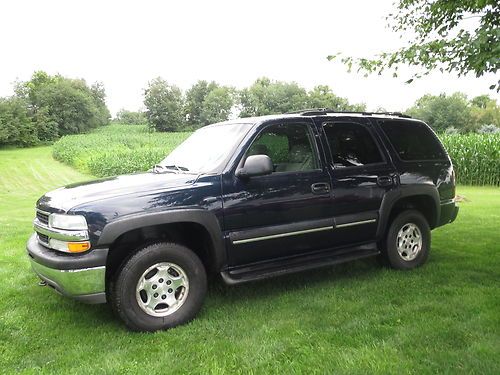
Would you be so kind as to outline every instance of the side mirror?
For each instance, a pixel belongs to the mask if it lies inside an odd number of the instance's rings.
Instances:
[[[272,173],[274,168],[271,159],[266,155],[252,155],[247,157],[244,164],[242,168],[241,168],[236,171],[236,176],[242,178],[247,178],[257,176],[267,175]]]

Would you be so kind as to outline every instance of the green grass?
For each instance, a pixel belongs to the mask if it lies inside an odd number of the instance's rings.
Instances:
[[[49,148],[0,151],[0,345],[0,373],[62,373],[107,373],[111,374],[132,373],[222,373],[291,374],[295,373],[420,374],[427,373],[500,374],[500,231],[500,189],[459,187],[458,192],[471,200],[462,205],[457,221],[433,232],[433,245],[429,262],[423,267],[410,272],[398,272],[380,267],[375,260],[359,261],[315,271],[228,288],[219,282],[210,287],[206,303],[197,319],[187,325],[155,334],[129,333],[105,305],[85,305],[59,296],[50,289],[37,287],[37,279],[30,271],[24,247],[30,233],[35,201],[45,191],[61,184],[89,178],[51,159]]]

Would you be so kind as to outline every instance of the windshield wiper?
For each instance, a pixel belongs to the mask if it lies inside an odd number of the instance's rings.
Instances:
[[[152,171],[155,173],[176,173],[187,172],[190,170],[187,168],[182,166],[174,165],[166,165],[156,164],[155,166],[154,164]]]

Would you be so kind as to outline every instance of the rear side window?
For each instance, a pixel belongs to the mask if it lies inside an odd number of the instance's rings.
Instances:
[[[401,159],[406,161],[423,160],[441,160],[447,157],[441,145],[432,132],[425,124],[416,122],[394,121],[384,121],[379,124],[393,146],[395,150]]]
[[[383,162],[383,158],[370,132],[363,125],[355,123],[325,123],[324,129],[329,145],[333,161],[333,166],[337,168],[353,167],[369,165]]]

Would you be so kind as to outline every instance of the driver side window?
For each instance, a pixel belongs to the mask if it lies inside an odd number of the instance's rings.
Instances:
[[[307,125],[303,124],[278,124],[269,126],[262,131],[249,149],[246,156],[255,155],[265,155],[269,156],[274,166],[274,172],[294,172],[314,170],[319,168],[318,159],[314,150],[312,136]]]

